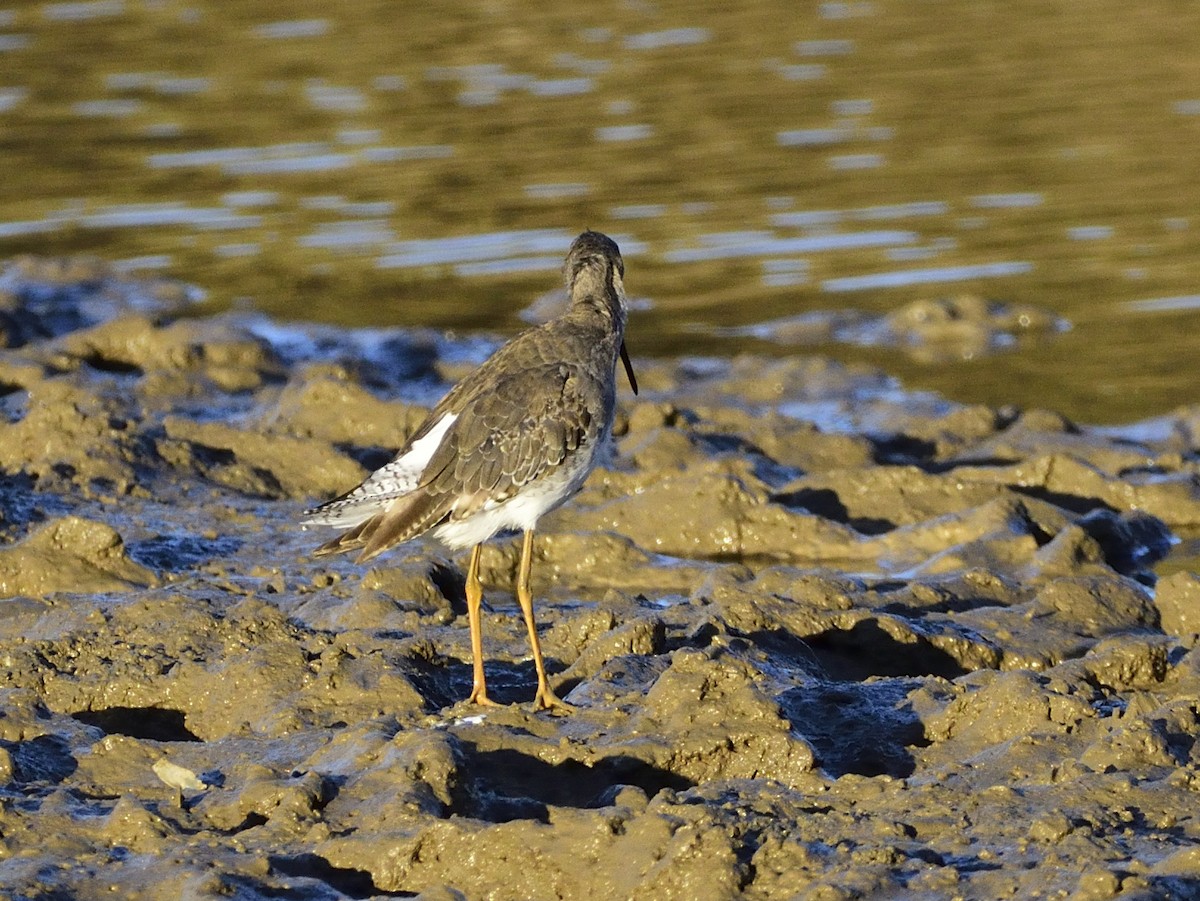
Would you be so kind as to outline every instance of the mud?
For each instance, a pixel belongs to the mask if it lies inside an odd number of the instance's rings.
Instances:
[[[988,299],[976,294],[962,294],[912,302],[886,315],[872,315],[858,310],[846,309],[804,313],[746,326],[728,327],[715,330],[717,335],[728,338],[753,338],[792,347],[816,347],[839,343],[865,347],[882,346],[899,351],[921,363],[941,363],[973,359],[1014,348],[1019,342],[1069,330],[1071,323],[1036,307]]]
[[[532,713],[533,670],[511,586],[517,547],[501,539],[485,550],[485,653],[497,709],[462,705],[471,682],[461,560],[418,542],[367,568],[308,556],[320,537],[295,526],[301,508],[352,485],[415,428],[425,407],[491,345],[430,334],[289,327],[234,314],[188,319],[185,288],[128,280],[103,266],[25,261],[1,281],[8,348],[0,353],[0,656],[0,896],[11,898],[348,898],[506,899],[1193,898],[1199,890],[1200,578],[1186,559],[1163,566],[1176,538],[1200,529],[1200,407],[1123,428],[1094,429],[1046,411],[967,406],[904,391],[883,373],[809,357],[642,361],[640,399],[624,398],[613,465],[594,474],[575,502],[545,520],[533,567],[543,645],[569,714]]]

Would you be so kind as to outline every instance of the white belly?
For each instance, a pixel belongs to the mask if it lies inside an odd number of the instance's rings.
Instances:
[[[533,530],[541,516],[561,505],[581,488],[594,465],[596,457],[596,446],[589,448],[579,448],[574,455],[546,476],[524,486],[520,494],[500,503],[489,502],[479,511],[461,520],[451,520],[435,528],[432,533],[436,538],[452,548],[460,549],[474,546],[505,530]]]

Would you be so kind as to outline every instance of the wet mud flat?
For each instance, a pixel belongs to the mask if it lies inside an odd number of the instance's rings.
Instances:
[[[443,390],[487,352],[484,344],[417,332],[375,333],[293,326],[245,316],[189,317],[182,286],[125,279],[98,262],[19,260],[0,279],[0,635],[0,898],[804,898],[1192,898],[1200,891],[1200,576],[1181,567],[1160,578],[1151,571],[1180,535],[1200,530],[1200,407],[1122,428],[1092,429],[1047,411],[964,406],[902,390],[882,373],[815,358],[641,361],[642,397],[622,404],[614,463],[596,472],[574,502],[543,521],[534,566],[537,612],[556,690],[576,708],[569,714],[532,712],[533,670],[512,589],[517,543],[496,540],[484,552],[488,686],[506,706],[483,710],[461,704],[471,682],[461,560],[417,542],[366,568],[308,556],[322,535],[295,527],[301,509],[351,486],[400,444]]]

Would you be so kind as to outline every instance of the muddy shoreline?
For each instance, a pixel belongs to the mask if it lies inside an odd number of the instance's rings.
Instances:
[[[615,460],[540,532],[533,575],[539,621],[555,689],[577,708],[570,716],[532,713],[533,672],[511,588],[516,542],[494,541],[484,555],[488,684],[505,707],[482,711],[461,704],[471,683],[461,561],[432,544],[414,543],[367,568],[309,557],[320,535],[295,527],[303,507],[346,489],[402,442],[444,388],[488,350],[488,343],[423,332],[374,333],[301,326],[230,314],[192,319],[183,286],[127,279],[101,264],[27,262],[4,283],[0,361],[0,654],[0,898],[482,898],[1189,898],[1199,891],[1200,576],[1185,568],[1154,574],[1178,534],[1200,529],[1200,407],[1119,429],[1093,429],[1048,411],[966,406],[906,391],[881,372],[813,357],[658,360],[640,364],[641,398],[622,398]]]

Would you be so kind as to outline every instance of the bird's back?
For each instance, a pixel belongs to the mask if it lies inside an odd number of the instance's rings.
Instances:
[[[442,525],[437,534],[453,546],[473,545],[502,529],[523,527],[576,491],[594,464],[598,446],[611,432],[615,402],[614,369],[619,338],[594,310],[573,309],[564,316],[521,333],[456,385],[436,406],[395,459],[350,492],[310,512],[306,523],[352,527],[317,550],[320,554],[362,549],[364,559]],[[528,494],[527,502],[514,508],[509,518],[502,508],[520,494]]]

